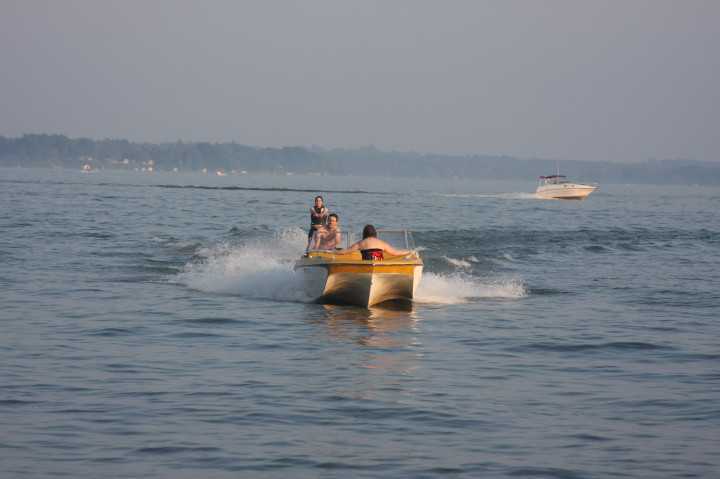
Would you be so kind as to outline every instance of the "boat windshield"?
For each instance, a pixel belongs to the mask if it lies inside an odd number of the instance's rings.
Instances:
[[[343,249],[347,248],[362,238],[358,234],[354,234],[344,231],[337,233],[316,231],[308,244],[307,250]],[[413,242],[412,232],[403,230],[378,230],[378,238],[388,243],[392,248],[400,250],[415,250],[414,240]]]
[[[415,250],[414,240],[413,242],[412,232],[404,230],[380,230],[378,233],[378,238],[388,243],[393,248],[399,250]]]
[[[565,175],[552,175],[548,176],[540,176],[540,185],[560,184],[564,184],[568,183]]]
[[[350,234],[344,231],[336,233],[320,231],[315,231],[308,244],[307,251],[315,250],[338,249],[345,249],[357,240],[350,241]]]

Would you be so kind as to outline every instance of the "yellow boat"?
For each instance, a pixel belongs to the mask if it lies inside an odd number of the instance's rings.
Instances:
[[[367,307],[383,302],[397,300],[412,300],[421,278],[424,263],[415,250],[411,231],[399,231],[378,231],[378,237],[398,250],[412,250],[412,254],[401,256],[385,255],[384,260],[363,260],[359,251],[343,255],[338,255],[332,251],[316,250],[308,250],[295,265],[295,270],[306,293],[316,302],[332,304],[347,304]],[[343,231],[341,245],[347,247],[349,242],[347,234]]]

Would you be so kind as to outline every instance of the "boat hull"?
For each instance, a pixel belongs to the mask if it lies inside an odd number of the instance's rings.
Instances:
[[[418,258],[391,257],[381,261],[369,261],[360,259],[358,252],[349,255],[335,256],[331,253],[311,252],[299,260],[294,267],[305,293],[315,302],[333,304],[348,304],[366,307],[387,301],[400,300],[412,300],[419,283],[424,263]]]
[[[598,187],[571,183],[565,183],[561,184],[539,186],[536,191],[536,195],[544,198],[563,199],[583,199],[593,192]]]

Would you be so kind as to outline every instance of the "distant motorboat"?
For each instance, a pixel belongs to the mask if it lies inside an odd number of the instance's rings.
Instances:
[[[218,176],[227,176],[227,173],[223,172],[225,171],[218,170],[214,173]]]
[[[597,187],[588,185],[584,183],[572,183],[566,180],[566,175],[555,174],[557,175],[540,176],[540,182],[536,190],[536,195],[544,198],[563,199],[583,199],[597,189]]]
[[[309,250],[295,263],[295,270],[307,295],[316,302],[330,304],[346,304],[367,307],[387,301],[412,300],[422,275],[423,263],[415,250],[411,231],[378,231],[378,237],[397,249],[410,250],[411,254],[400,256],[386,255],[383,260],[363,260],[359,251],[339,256],[331,250]],[[342,232],[341,246],[347,247],[349,242],[347,232]]]

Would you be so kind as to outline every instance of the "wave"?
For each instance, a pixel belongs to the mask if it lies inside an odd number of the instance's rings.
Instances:
[[[153,242],[158,243],[164,246],[174,253],[179,254],[193,254],[201,248],[202,248],[202,243],[198,242],[188,243],[184,243],[179,240],[175,238],[169,237],[154,237],[150,240]]]
[[[341,194],[375,195],[388,196],[433,197],[445,198],[514,199],[547,199],[528,192],[492,193],[435,193],[404,191],[396,191],[365,189],[345,189],[341,188],[331,189],[323,188],[324,195]],[[107,186],[125,186],[143,188],[188,189],[228,191],[288,192],[310,193],[314,195],[318,192],[316,187],[287,187],[253,186],[176,183],[154,183],[145,184],[139,183],[129,184],[106,182],[98,185]]]
[[[466,259],[458,259],[452,258],[445,256],[441,257],[451,264],[457,267],[464,268],[468,268],[471,266],[471,262],[476,262],[478,261],[474,261],[470,258]]]
[[[461,193],[449,194],[445,193],[441,194],[432,194],[420,195],[423,196],[434,196],[450,198],[491,198],[504,199],[546,199],[539,196],[535,193],[521,192],[511,192],[509,193],[484,193],[480,194],[470,193]]]
[[[257,187],[235,186],[213,185],[174,184],[156,184],[154,185],[135,185],[140,186],[159,188],[197,189],[206,190],[217,190],[240,191],[258,191],[281,192],[296,192],[317,194],[317,188],[299,188],[277,187]],[[323,189],[324,195],[333,194],[359,194],[382,195],[399,195],[395,192],[388,192],[356,190],[335,190]]]
[[[508,347],[507,350],[512,351],[537,350],[558,352],[565,353],[581,353],[599,351],[634,351],[661,350],[672,349],[665,346],[653,343],[636,341],[621,341],[601,343],[594,344],[590,343],[566,343],[546,341],[546,342],[533,343],[517,347]]]
[[[514,279],[502,279],[491,281],[471,277],[461,274],[438,274],[430,272],[425,272],[418,288],[414,301],[420,303],[451,304],[467,303],[483,299],[519,299],[527,295],[521,281]]]
[[[232,238],[217,244],[199,249],[194,259],[187,264],[185,271],[178,275],[177,281],[192,289],[209,293],[228,294],[260,299],[271,299],[287,301],[308,301],[298,284],[293,269],[293,263],[302,253],[307,242],[307,234],[298,228],[278,229],[271,235],[264,237],[254,234],[249,238],[242,238],[240,244],[234,244]]]

